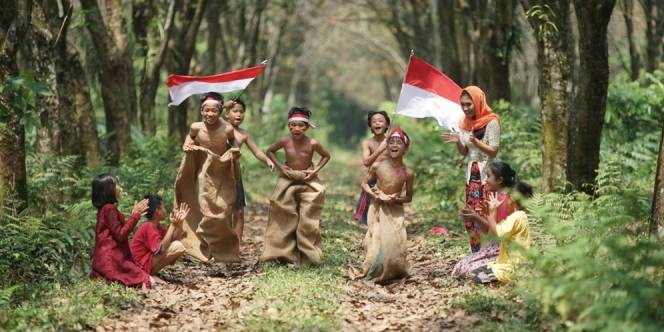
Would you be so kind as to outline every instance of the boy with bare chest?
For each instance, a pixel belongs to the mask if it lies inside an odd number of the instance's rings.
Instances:
[[[370,168],[374,163],[387,159],[387,143],[386,134],[390,125],[390,119],[385,111],[373,111],[368,113],[367,123],[371,130],[373,136],[362,143],[362,160],[364,167]],[[357,202],[354,217],[360,224],[367,225],[367,214],[368,208],[371,203],[371,197],[363,189]],[[376,181],[374,177],[369,183],[370,186],[374,186]]]
[[[306,136],[306,131],[312,126],[309,121],[311,113],[307,108],[294,107],[289,112],[288,127],[291,135],[278,141],[269,147],[266,154],[274,163],[280,174],[270,200],[270,212],[267,229],[264,238],[264,250],[261,257],[261,261],[270,261],[274,260],[297,264],[310,264],[317,265],[321,264],[320,231],[319,225],[324,203],[325,188],[317,176],[318,172],[325,166],[330,159],[330,155],[317,140]],[[286,161],[283,165],[277,158],[275,152],[283,148],[285,152]],[[313,161],[314,151],[321,156],[320,160],[314,166]]]
[[[403,204],[412,201],[414,173],[403,164],[403,157],[410,143],[409,138],[399,127],[390,134],[387,145],[388,159],[372,164],[362,184],[362,189],[373,197],[373,202],[369,208],[368,215],[368,229],[365,240],[366,248],[366,254],[363,266],[363,272],[365,277],[379,283],[383,283],[402,278],[408,275],[408,264],[406,259],[407,241],[405,225],[405,213]],[[376,186],[372,188],[369,184],[373,177],[377,179]]]
[[[274,164],[258,147],[248,131],[240,127],[245,117],[246,105],[241,99],[232,100],[233,103],[231,107],[227,109],[226,117],[229,124],[232,126],[235,144],[241,148],[245,143],[256,159],[262,161],[270,170],[274,170]],[[233,214],[233,227],[241,242],[242,240],[244,221],[244,208],[246,205],[245,192],[242,178],[240,170],[239,163],[236,163],[236,173],[238,177],[236,193],[236,199]]]
[[[208,93],[202,97],[201,110],[202,122],[193,123],[183,145],[184,155],[176,178],[175,189],[175,204],[185,203],[192,207],[183,224],[184,235],[181,241],[188,254],[201,260],[206,261],[212,258],[219,262],[231,262],[239,260],[239,237],[232,227],[232,213],[236,198],[236,184],[238,175],[235,171],[239,150],[235,141],[233,127],[219,118],[223,107],[229,108],[234,102],[223,103],[223,98],[220,94]]]

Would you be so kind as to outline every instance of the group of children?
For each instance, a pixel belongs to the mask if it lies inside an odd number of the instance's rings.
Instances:
[[[121,188],[117,178],[107,174],[96,176],[92,184],[92,202],[98,210],[92,276],[120,282],[129,286],[143,285],[150,287],[159,280],[155,274],[185,253],[204,261],[230,262],[239,260],[239,246],[243,232],[245,196],[238,160],[240,147],[246,143],[253,155],[272,170],[276,168],[279,174],[275,188],[270,198],[270,209],[261,261],[277,261],[286,263],[319,265],[321,261],[321,238],[319,225],[325,198],[325,187],[317,175],[330,159],[330,155],[320,142],[306,135],[307,129],[316,127],[310,122],[311,113],[307,108],[294,107],[287,113],[290,136],[280,139],[269,147],[265,154],[261,152],[248,132],[240,127],[244,119],[245,105],[241,100],[224,101],[220,94],[209,93],[202,97],[201,112],[203,121],[192,124],[183,146],[184,155],[176,181],[175,209],[171,214],[171,225],[167,228],[160,224],[167,214],[160,196],[148,195],[134,206],[127,222],[115,205],[121,194]],[[411,143],[410,138],[400,127],[389,131],[390,119],[385,111],[369,113],[367,121],[373,136],[362,144],[362,160],[368,171],[361,184],[362,192],[354,217],[369,226],[363,243],[366,252],[363,267],[364,276],[378,283],[385,283],[408,276],[407,249],[404,203],[412,201],[414,173],[404,165],[403,158]],[[518,200],[508,199],[500,190],[516,185],[515,175],[491,163],[486,189],[492,193],[483,203],[484,215],[466,207],[460,211],[460,218],[483,223],[485,232],[501,236],[512,236],[518,242],[527,235],[525,214],[505,214],[503,206],[508,205],[513,212],[518,206]],[[498,254],[490,256],[494,261],[466,257],[454,271],[456,276],[472,274],[479,278],[505,280],[502,275],[509,275],[510,255],[501,242]],[[129,244],[129,235],[143,214],[147,219],[138,229]],[[276,152],[283,149],[285,153],[284,163],[277,158]],[[314,163],[314,152],[321,157]],[[492,274],[486,266],[495,266]]]

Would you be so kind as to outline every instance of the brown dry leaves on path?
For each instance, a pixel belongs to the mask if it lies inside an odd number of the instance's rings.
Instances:
[[[363,258],[359,256],[357,266],[351,268],[349,279],[345,286],[347,292],[338,314],[344,318],[340,331],[471,331],[479,319],[467,314],[462,310],[453,308],[451,304],[470,290],[461,282],[455,280],[449,275],[456,261],[450,257],[436,257],[431,245],[425,236],[408,233],[408,258],[410,265],[410,275],[406,278],[394,283],[382,286],[353,276],[360,270],[359,264]],[[410,213],[408,220],[413,220],[414,216]],[[363,253],[363,249],[356,250]]]
[[[241,250],[242,262],[232,264],[206,264],[187,257],[159,273],[168,284],[160,284],[154,290],[140,290],[144,298],[143,303],[133,305],[123,310],[96,328],[97,331],[152,331],[156,330],[167,331],[236,330],[241,330],[254,292],[252,280],[259,268],[258,259],[262,245],[262,238],[266,224],[267,214],[267,204],[264,202],[253,204],[253,208],[246,211],[244,237]]]

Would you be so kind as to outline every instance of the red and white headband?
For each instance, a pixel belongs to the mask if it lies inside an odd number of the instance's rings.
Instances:
[[[410,142],[408,137],[403,131],[400,127],[396,127],[393,132],[390,136],[391,137],[397,137],[401,139],[407,147],[409,146]]]
[[[299,121],[306,123],[307,123],[310,127],[315,128],[317,127],[309,121],[309,116],[305,114],[296,113],[289,115],[288,123]]]

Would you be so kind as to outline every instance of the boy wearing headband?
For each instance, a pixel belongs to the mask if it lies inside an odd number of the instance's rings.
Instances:
[[[368,168],[372,166],[375,162],[379,162],[387,158],[387,139],[386,134],[390,125],[390,119],[385,111],[373,111],[368,113],[367,122],[373,135],[374,136],[362,142],[362,161],[364,166]],[[359,199],[357,203],[354,218],[365,226],[367,223],[367,214],[368,208],[371,203],[371,197],[366,192],[362,191]],[[376,182],[375,178],[369,182],[369,186],[374,186]]]
[[[264,250],[261,257],[261,261],[279,261],[294,264],[308,264],[317,265],[321,264],[320,229],[319,224],[324,202],[325,187],[316,175],[325,166],[330,159],[330,155],[317,140],[306,136],[307,129],[316,127],[309,121],[311,113],[307,108],[293,107],[288,114],[288,125],[290,136],[279,140],[268,148],[266,154],[274,163],[280,174],[270,200],[270,210],[268,222],[264,238]],[[283,165],[277,158],[275,153],[283,148],[285,152],[286,161]],[[320,155],[320,159],[314,166],[313,161],[314,151]]]
[[[203,261],[207,261],[212,258],[218,262],[232,262],[239,261],[239,237],[232,227],[232,213],[236,198],[236,188],[239,174],[236,174],[236,164],[240,154],[235,141],[233,127],[219,117],[222,109],[232,107],[233,101],[223,102],[223,97],[216,93],[206,93],[201,100],[201,114],[204,121],[193,123],[183,145],[184,154],[175,183],[176,194],[174,207],[186,202],[191,209],[183,224],[184,235],[181,241],[188,254]]]
[[[407,243],[405,220],[404,203],[412,202],[414,173],[403,164],[403,157],[409,146],[410,140],[406,133],[397,127],[390,133],[387,143],[387,158],[372,165],[362,183],[363,190],[372,197],[372,203],[369,208],[368,215],[368,229],[365,239],[366,253],[363,265],[363,273],[366,279],[373,280],[377,283],[383,284],[393,280],[408,276],[408,264],[406,259]],[[377,179],[376,186],[372,188],[369,183],[373,178]]]

